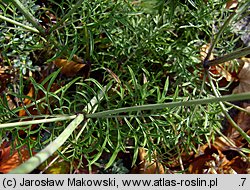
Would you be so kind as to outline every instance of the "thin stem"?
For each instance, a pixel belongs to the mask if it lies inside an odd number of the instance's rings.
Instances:
[[[236,51],[233,52],[223,56],[209,61],[209,60],[205,62],[204,63],[204,67],[207,68],[207,67],[223,63],[231,60],[245,56],[249,54],[250,54],[250,47],[247,47],[240,50]]]
[[[206,57],[203,62],[203,65],[205,68],[208,67],[207,63],[211,55],[214,48],[218,41],[219,41],[220,37],[226,28],[230,23],[231,22],[236,19],[238,15],[242,14],[244,12],[249,8],[250,4],[250,2],[246,2],[248,3],[245,3],[239,8],[229,16],[227,20],[225,21],[223,25],[220,29],[215,38],[212,42]]]
[[[73,119],[74,119],[60,135],[44,149],[42,150],[34,156],[32,157],[27,161],[18,167],[8,173],[28,173],[39,166],[39,165],[51,156],[59,147],[63,145],[63,144],[68,138],[72,133],[80,124],[84,119],[84,115],[80,113],[77,117],[75,114]],[[110,89],[112,85],[107,85],[99,92],[97,98],[96,96],[92,98],[90,102],[86,105],[84,109],[86,112],[90,112],[94,113],[97,108],[99,100],[100,101],[104,98],[105,94],[104,93],[105,91]],[[71,142],[76,143],[77,143],[78,138],[80,137],[82,133],[85,129],[90,119],[85,120],[85,121],[83,126],[81,126],[81,130],[78,134],[76,138]],[[44,171],[49,168],[52,164],[54,162],[60,157],[58,155],[44,170]],[[69,145],[60,153],[64,153],[71,145]],[[92,105],[96,105],[92,110],[88,108],[93,106]],[[74,116],[69,116],[72,117]]]
[[[39,33],[39,31],[35,28],[28,26],[14,20],[8,18],[4,16],[0,15],[0,19],[5,20],[3,21],[9,22],[15,25],[20,26],[32,32]]]
[[[223,113],[227,119],[228,121],[232,126],[232,127],[236,129],[245,140],[247,140],[248,143],[250,143],[250,137],[237,125],[228,113],[223,103],[221,102],[219,102],[219,104],[221,108]],[[215,86],[214,85],[211,77],[207,69],[206,72],[210,82],[210,84],[214,93],[217,98],[220,98]],[[249,96],[248,99],[250,98]]]
[[[40,114],[42,115],[38,115],[24,116],[18,117],[11,119],[8,120],[9,123],[14,122],[27,120],[31,120],[31,119],[33,120],[38,119],[45,118],[49,119],[47,118],[52,118],[64,116],[67,114],[64,115],[60,114],[46,115]]]
[[[45,31],[42,27],[37,21],[35,17],[33,17],[33,16],[25,6],[24,8],[24,5],[18,0],[13,0],[11,1],[18,9],[25,17],[42,35],[45,35]]]
[[[250,115],[250,111],[247,110],[241,107],[236,105],[229,102],[225,102],[225,104],[233,107],[234,108],[239,110],[240,111],[247,113],[249,115]]]
[[[204,60],[204,68],[207,61],[208,61],[210,57],[215,46],[219,40],[221,35],[224,31],[228,25],[234,17],[236,13],[235,11],[234,13],[232,13],[229,17],[224,23],[222,27],[221,27],[214,40],[213,42],[212,40],[212,42],[206,57]]]
[[[58,155],[51,161],[50,162],[41,172],[40,170],[40,174],[42,174],[50,167],[60,158],[60,155]],[[64,154],[68,149],[69,147],[70,149],[71,145],[70,143],[64,150],[59,153]]]
[[[70,116],[63,116],[47,119],[32,120],[30,121],[23,121],[10,123],[0,124],[0,128],[3,128],[24,126],[36,124],[47,123],[59,121],[74,119],[76,116],[77,115],[72,115]]]
[[[9,173],[12,174],[28,173],[32,171],[51,156],[53,155],[53,153],[59,149],[69,137],[72,133],[80,124],[84,119],[84,116],[81,114],[79,114],[67,127],[57,138],[42,150],[34,156],[28,159],[27,161],[16,168],[10,171]]]
[[[137,106],[120,108],[112,110],[110,110],[99,112],[92,114],[87,114],[86,117],[89,118],[96,118],[109,116],[120,113],[127,112],[137,111],[148,110],[154,110],[158,109],[171,108],[181,106],[190,106],[199,104],[203,104],[214,103],[224,101],[232,101],[245,100],[250,99],[250,94],[248,91],[247,93],[235,94],[222,96],[220,97],[216,97],[204,99],[199,99],[181,102],[182,101],[176,102],[165,103],[157,104],[152,104]],[[116,116],[113,117],[117,117],[117,114]]]
[[[237,148],[237,147],[232,140],[226,137],[220,130],[220,129],[217,128],[215,129],[218,134],[228,143],[229,143],[230,146],[234,148],[235,148],[236,151],[242,156],[246,158],[247,157],[243,152],[238,149],[240,148]]]

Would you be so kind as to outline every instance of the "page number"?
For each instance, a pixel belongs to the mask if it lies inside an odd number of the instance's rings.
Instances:
[[[244,186],[244,184],[246,180],[246,178],[241,178],[242,182],[241,186]]]

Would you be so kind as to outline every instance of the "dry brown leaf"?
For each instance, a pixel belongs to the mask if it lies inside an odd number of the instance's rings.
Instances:
[[[189,164],[190,160],[192,160],[194,158],[195,154],[193,151],[189,151],[191,152],[182,152],[180,156],[181,158],[181,162],[183,163],[180,163],[180,158],[178,156],[170,158],[166,161],[164,162],[164,166],[165,166],[171,170],[173,170],[173,171],[177,169],[178,168],[182,169],[181,166]]]
[[[215,146],[213,145],[212,144],[210,148],[207,144],[202,146],[200,152],[198,153],[203,155],[198,155],[190,164],[188,170],[189,173],[194,174],[201,174],[205,173],[218,174],[223,172],[223,166],[227,164],[228,162],[225,155]],[[204,154],[201,153],[204,152]]]
[[[250,167],[250,163],[249,161],[245,161],[240,157],[238,156],[234,158],[230,161],[223,167],[224,173],[231,173],[232,169],[233,170],[238,174],[248,174],[249,171],[248,171]]]
[[[16,150],[13,150],[13,154],[11,154],[11,148],[9,145],[8,147],[4,147],[0,149],[1,153],[0,160],[0,173],[7,173],[21,164],[30,158],[30,153],[26,146],[24,146],[19,149],[20,153]],[[33,155],[35,154],[33,151]]]
[[[238,0],[229,0],[228,2],[227,0],[226,7],[228,9],[236,9],[238,5]]]
[[[214,66],[216,71],[222,76],[226,79],[226,81],[230,82],[231,81],[235,81],[239,80],[235,77],[229,72],[224,68],[224,65],[227,65],[231,63],[227,62],[222,65]]]
[[[250,124],[249,126],[250,120],[250,115],[247,113],[242,111],[238,114],[237,121],[238,126],[240,126],[243,131],[248,131],[250,128]],[[250,104],[248,103],[243,103],[243,106],[242,106],[246,111],[250,112]]]
[[[61,73],[68,77],[71,77],[76,75],[79,74],[80,71],[85,67],[87,67],[87,65],[82,63],[80,63],[73,61],[69,61],[65,59],[61,59],[59,58],[55,60],[54,63],[58,68],[61,68]],[[83,75],[85,74],[84,72]],[[87,72],[89,72],[88,70]]]
[[[237,82],[238,80],[237,73],[235,72],[230,73],[227,68],[232,66],[232,63],[230,61],[219,65],[212,66],[209,68],[210,74],[211,72],[214,76],[215,77],[219,79],[222,75],[223,78],[219,80],[219,86],[227,86],[228,84],[228,82],[232,82],[233,81]]]
[[[229,161],[224,153],[225,153],[231,150],[236,149],[232,146],[226,141],[221,137],[220,137],[215,140],[214,144],[211,145],[211,149],[207,144],[201,147],[201,153],[204,152],[204,154],[200,155],[193,160],[189,166],[188,170],[190,174],[191,173],[200,174],[204,173],[217,174],[233,174],[231,173],[238,174],[245,174],[249,172],[250,162],[238,156],[236,156]]]
[[[201,60],[204,60],[206,57],[209,51],[210,45],[210,43],[206,44],[204,44],[201,48],[200,50]],[[210,60],[214,59],[214,56],[212,52],[209,59]]]
[[[238,86],[233,90],[233,93],[237,93],[250,92],[250,58],[242,58],[238,60],[240,64],[243,64],[243,66],[241,70],[238,75],[239,80],[240,82]]]
[[[223,152],[223,151],[232,150],[230,149],[235,149],[236,146],[235,146],[233,141],[230,139],[229,138],[227,139],[231,141],[231,145],[227,140],[226,142],[225,138],[221,137],[217,137],[214,142],[213,145],[218,149]]]
[[[208,169],[208,166],[206,166],[206,163],[212,160],[215,160],[215,158],[214,158],[210,155],[202,155],[194,159],[190,165],[189,164],[188,172],[191,174],[203,174],[204,169]]]
[[[138,154],[140,163],[139,164],[136,168],[133,169],[132,173],[143,174],[164,174],[164,168],[162,164],[155,160],[153,160],[150,162],[147,161],[147,151],[143,148],[139,148]],[[155,154],[154,156],[156,156]]]
[[[7,94],[8,107],[11,111],[12,110],[16,108],[16,106],[14,102],[10,96],[8,95]]]

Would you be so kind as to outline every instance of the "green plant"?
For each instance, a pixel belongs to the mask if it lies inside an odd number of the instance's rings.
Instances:
[[[11,87],[1,96],[0,116],[2,141],[7,139],[17,143],[12,146],[21,147],[26,144],[31,154],[35,148],[39,153],[11,172],[16,173],[26,173],[30,172],[55,152],[71,164],[71,174],[74,170],[86,167],[82,160],[86,159],[90,172],[93,164],[98,165],[104,152],[110,153],[110,158],[105,164],[105,169],[116,166],[118,153],[128,151],[133,152],[132,165],[136,163],[139,147],[147,148],[150,160],[153,152],[157,150],[161,162],[169,161],[169,158],[179,157],[182,151],[196,151],[197,145],[209,142],[214,139],[221,126],[223,113],[246,140],[250,142],[248,135],[237,126],[227,113],[227,109],[221,101],[232,101],[249,99],[249,93],[236,95],[221,96],[213,83],[218,83],[211,77],[207,68],[212,65],[221,63],[249,54],[249,48],[234,52],[215,60],[209,60],[210,53],[217,47],[218,56],[222,55],[218,41],[227,39],[230,34],[229,23],[236,18],[245,10],[249,3],[243,2],[239,13],[234,13],[229,16],[228,10],[220,8],[226,2],[209,1],[209,7],[202,1],[192,2],[186,4],[181,1],[160,1],[156,2],[157,11],[150,11],[139,5],[133,6],[130,1],[102,1],[98,0],[89,2],[63,0],[59,2],[49,1],[48,9],[58,19],[56,24],[50,23],[42,28],[37,21],[45,11],[37,8],[32,0],[27,2],[32,7],[24,8],[24,3],[14,0],[13,4],[4,2],[1,7],[3,14],[0,18],[4,20],[5,29],[0,38],[4,44],[1,48],[5,63],[13,66],[19,69],[18,85]],[[43,56],[43,63],[49,63],[60,56],[64,56],[71,60],[75,54],[80,57],[87,63],[92,63],[92,71],[88,80],[80,77],[72,79],[60,78],[59,74],[60,70],[52,73],[40,82],[31,77],[27,80],[23,80],[27,68],[32,71],[39,70],[35,67]],[[199,57],[199,50],[200,44],[209,40],[213,34],[214,20],[219,17],[219,26],[225,18],[229,18],[220,28],[212,44],[206,59],[201,63]],[[20,102],[15,109],[8,108],[7,95],[15,96]],[[31,97],[25,96],[29,83],[34,89],[35,95]],[[22,118],[18,117],[18,112],[24,109],[28,115]],[[32,56],[38,51],[46,53],[36,59]],[[63,84],[55,91],[51,90],[54,83]],[[25,139],[17,132],[21,130],[26,132]],[[226,45],[232,49],[234,45],[233,40]],[[32,102],[27,105],[23,104],[25,98]],[[16,19],[16,14],[22,15],[21,21]],[[36,115],[32,114],[31,108],[37,111]],[[200,80],[200,73],[204,73],[203,80]],[[34,133],[38,139],[31,140]],[[102,77],[96,78],[94,72]],[[209,83],[204,79],[209,76]],[[31,125],[37,125],[34,130]]]

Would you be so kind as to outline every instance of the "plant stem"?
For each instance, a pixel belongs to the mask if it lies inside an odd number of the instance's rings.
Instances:
[[[247,110],[241,107],[236,105],[229,102],[225,102],[225,104],[233,107],[234,108],[239,110],[240,111],[247,113],[249,115],[250,115],[250,111]]]
[[[81,114],[79,114],[67,127],[57,138],[42,150],[34,156],[32,157],[24,163],[9,172],[11,174],[18,174],[28,173],[32,171],[51,156],[52,156],[54,152],[58,150],[64,143],[76,128],[84,119],[84,116]]]
[[[223,113],[227,119],[230,124],[232,125],[232,127],[236,129],[245,140],[250,144],[250,137],[237,125],[228,113],[227,110],[222,102],[219,102],[221,108]],[[210,75],[208,71],[206,69],[206,73],[209,79],[210,83],[211,86],[214,93],[217,98],[220,98],[215,86],[214,85]]]
[[[32,171],[51,156],[57,149],[62,146],[64,142],[65,142],[80,123],[84,120],[84,115],[82,114],[77,115],[79,116],[75,115],[66,117],[64,117],[70,119],[74,119],[60,135],[52,142],[49,145],[27,161],[11,171],[9,173],[15,174],[18,173],[28,173]],[[84,110],[87,112],[95,112],[98,106],[98,102],[102,100],[103,99],[105,95],[105,91],[110,89],[112,85],[108,85],[103,88],[103,90],[99,91],[98,95],[92,98],[90,102],[85,106]],[[76,138],[73,142],[77,143],[77,141],[80,136],[87,126],[89,119],[87,119],[81,127],[81,131],[78,134]],[[69,145],[62,151],[64,152],[71,146]],[[53,161],[54,163],[58,157],[59,159],[58,155]],[[88,109],[91,107],[93,109]]]
[[[243,13],[243,12],[247,10],[250,5],[250,2],[246,2],[248,3],[245,3],[228,17],[228,18],[224,23],[222,27],[220,29],[215,38],[212,42],[206,57],[204,60],[203,65],[205,68],[211,65],[207,65],[207,63],[210,57],[215,46],[219,40],[221,35],[224,31],[226,28],[230,23],[231,22],[237,18],[237,15],[239,15]],[[226,61],[232,60],[230,59]],[[219,64],[218,62],[217,64]]]
[[[232,101],[245,100],[250,99],[250,94],[248,91],[247,93],[235,94],[222,96],[220,97],[216,97],[204,99],[199,99],[181,102],[182,101],[176,102],[165,103],[157,104],[152,104],[137,106],[120,108],[112,110],[110,110],[99,112],[92,114],[87,114],[86,117],[89,118],[97,118],[102,117],[109,116],[120,113],[125,112],[139,111],[148,110],[154,110],[158,109],[171,108],[181,106],[190,106],[199,104],[203,104],[214,103],[224,101]],[[117,115],[116,115],[113,117],[117,117]]]
[[[31,24],[43,35],[45,35],[45,31],[42,27],[33,16],[25,6],[24,8],[24,5],[18,0],[13,0],[11,1],[19,10]]]
[[[33,28],[29,26],[23,24],[14,20],[8,18],[4,16],[0,15],[0,19],[5,20],[3,21],[9,22],[15,25],[20,26],[32,32],[39,33],[39,31],[35,28]]]
[[[204,67],[207,68],[207,67],[223,63],[227,61],[228,61],[238,58],[245,56],[249,54],[250,54],[250,47],[247,47],[240,50],[236,51],[235,51],[226,55],[223,56],[209,61],[209,60],[205,62],[204,63]]]
[[[77,116],[75,115],[67,116],[63,115],[63,116],[47,119],[32,120],[30,121],[22,121],[10,123],[0,124],[0,128],[3,128],[24,126],[36,124],[47,123],[59,121],[74,119]]]
[[[212,41],[211,45],[208,51],[206,58],[204,60],[204,67],[207,65],[205,65],[206,63],[209,59],[215,46],[219,40],[221,35],[226,28],[233,18],[235,18],[234,15],[235,17],[236,13],[235,11],[234,14],[233,12],[225,22],[222,27],[221,27],[214,40],[215,41]]]

